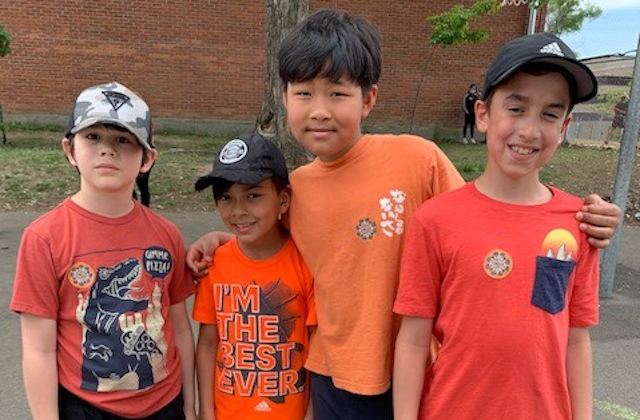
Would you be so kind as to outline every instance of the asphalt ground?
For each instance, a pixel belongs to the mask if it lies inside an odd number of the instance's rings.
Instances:
[[[596,420],[640,420],[640,226],[624,226],[622,233],[614,286],[613,298],[601,300],[601,324],[591,330],[594,358],[594,415]],[[8,309],[11,296],[17,250],[23,229],[40,214],[34,213],[0,213],[0,332],[0,365],[4,373],[0,382],[0,420],[21,420],[30,418],[22,381],[20,328],[18,316]],[[205,212],[163,213],[179,227],[188,245],[203,233],[223,226],[216,214]]]

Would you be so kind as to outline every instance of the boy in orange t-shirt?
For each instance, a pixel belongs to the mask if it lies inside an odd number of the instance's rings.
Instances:
[[[294,243],[279,221],[289,208],[290,200],[288,173],[283,155],[273,142],[259,135],[249,135],[230,141],[222,148],[210,174],[199,179],[195,186],[199,190],[212,186],[214,198],[222,220],[235,238],[216,250],[213,256],[214,265],[208,275],[200,281],[192,317],[201,324],[197,348],[197,363],[200,409],[200,420],[301,419],[310,414],[308,376],[304,367],[309,347],[309,329],[316,324],[312,277]]]

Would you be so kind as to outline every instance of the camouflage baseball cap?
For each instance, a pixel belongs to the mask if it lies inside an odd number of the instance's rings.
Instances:
[[[135,135],[141,145],[148,150],[153,150],[151,138],[152,133],[151,126],[151,113],[148,105],[141,97],[126,87],[115,81],[106,84],[90,87],[82,91],[76,99],[66,132],[67,137],[72,134],[96,124],[113,124],[123,128]]]

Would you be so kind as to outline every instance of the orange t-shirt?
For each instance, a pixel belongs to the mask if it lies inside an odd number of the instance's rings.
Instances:
[[[304,364],[308,351],[308,327],[316,324],[312,276],[290,237],[281,250],[274,256],[266,260],[255,261],[248,258],[242,253],[235,239],[217,249],[209,275],[200,282],[194,305],[193,319],[204,324],[216,324],[219,338],[214,376],[214,407],[217,420],[286,419],[303,419],[309,401],[307,375]]]
[[[333,162],[327,163],[317,160],[294,171],[291,176],[293,194],[290,215],[292,235],[314,276],[318,323],[318,328],[313,337],[306,367],[313,372],[331,377],[336,387],[358,394],[372,395],[384,393],[390,386],[392,351],[400,320],[392,314],[392,308],[398,284],[400,259],[407,226],[416,207],[433,196],[461,186],[465,183],[444,153],[432,142],[419,137],[407,135],[364,135],[345,155]]]

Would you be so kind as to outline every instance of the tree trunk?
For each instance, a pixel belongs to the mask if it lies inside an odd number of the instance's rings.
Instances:
[[[286,123],[286,113],[283,103],[281,82],[279,76],[277,54],[282,41],[298,22],[309,14],[309,0],[265,0],[266,8],[266,61],[264,91],[264,97],[260,112],[256,119],[254,131],[274,140],[284,153],[288,164],[294,168],[308,162],[309,158],[307,153],[295,140],[288,129]]]

